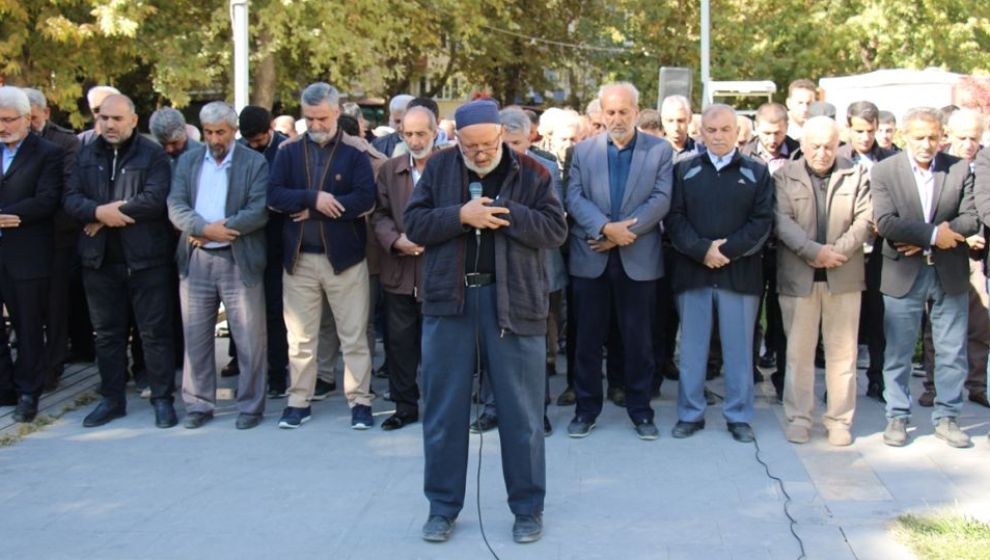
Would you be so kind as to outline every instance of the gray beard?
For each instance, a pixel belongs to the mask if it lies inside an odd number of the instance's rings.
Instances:
[[[429,156],[432,150],[432,145],[427,145],[423,150],[419,151],[414,151],[410,149],[409,153],[414,160],[422,160]]]
[[[314,142],[321,145],[324,145],[329,142],[332,138],[333,134],[326,132],[316,132],[308,131],[307,133]]]
[[[213,158],[221,162],[226,156],[229,151],[229,146],[222,146],[217,148],[210,147],[210,151]]]
[[[471,171],[480,176],[485,176],[492,172],[500,164],[503,154],[502,145],[500,144],[495,156],[487,166],[481,167],[477,165],[467,157],[463,157],[465,166]]]

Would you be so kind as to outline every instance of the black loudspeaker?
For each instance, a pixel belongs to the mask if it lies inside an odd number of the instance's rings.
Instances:
[[[659,73],[659,83],[657,105],[657,110],[659,110],[663,100],[667,97],[673,95],[682,95],[691,101],[692,97],[693,73],[691,69],[680,67],[661,67]]]

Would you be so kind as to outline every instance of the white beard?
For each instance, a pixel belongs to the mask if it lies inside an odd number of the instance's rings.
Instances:
[[[492,172],[500,164],[503,154],[502,145],[500,144],[494,158],[492,160],[489,164],[483,167],[478,166],[469,158],[465,156],[463,157],[465,166],[471,171],[482,177]]]
[[[422,160],[428,157],[433,149],[432,145],[427,145],[425,148],[419,151],[414,151],[410,149],[409,152],[414,160]]]

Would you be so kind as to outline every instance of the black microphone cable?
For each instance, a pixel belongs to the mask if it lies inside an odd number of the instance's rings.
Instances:
[[[806,551],[803,541],[796,531],[797,521],[790,512],[790,506],[792,502],[792,498],[786,490],[783,479],[771,473],[769,465],[761,458],[761,450],[754,432],[754,438],[753,442],[755,450],[755,459],[763,468],[768,479],[777,483],[778,486],[785,499],[783,505],[784,514],[789,519],[789,531],[799,546],[800,554],[796,560],[802,560],[806,559]],[[705,389],[724,403],[725,397],[719,393]]]
[[[476,294],[474,303],[475,333],[476,372],[478,373],[478,400],[474,403],[475,411],[475,423],[479,428],[478,432],[479,440],[476,476],[476,504],[479,527],[484,543],[494,560],[500,560],[487,538],[483,522],[481,503],[481,479],[483,448],[483,431],[480,425],[481,413],[484,405],[482,393],[483,376],[481,344],[481,307],[480,294]],[[480,234],[475,237],[476,245],[474,271],[477,271],[480,257]],[[472,288],[466,287],[466,290]]]

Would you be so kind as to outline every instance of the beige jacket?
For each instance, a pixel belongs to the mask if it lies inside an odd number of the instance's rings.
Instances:
[[[779,241],[777,265],[778,290],[781,295],[804,297],[812,292],[815,268],[811,265],[823,245],[815,241],[817,233],[817,216],[816,199],[812,183],[803,158],[786,164],[774,174],[776,192],[775,213],[776,220],[775,231]],[[865,290],[865,266],[863,244],[873,238],[873,213],[868,171],[846,159],[839,157],[829,182],[826,199],[828,199],[826,241],[837,251],[848,257],[848,261],[839,267],[827,270],[827,281],[830,293],[839,294]]]

